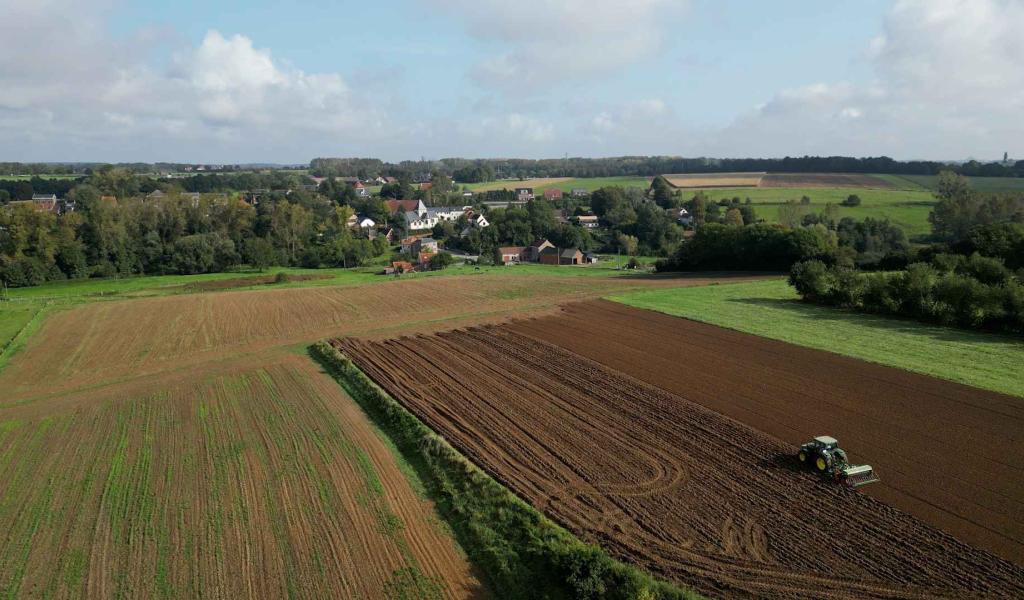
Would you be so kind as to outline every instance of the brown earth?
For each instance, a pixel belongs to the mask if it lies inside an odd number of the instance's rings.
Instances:
[[[568,301],[594,298],[608,293],[650,286],[686,286],[728,280],[728,275],[642,279],[586,276],[525,276],[511,275],[478,275],[392,280],[367,285],[230,291],[90,303],[50,315],[39,330],[0,373],[0,407],[9,402],[50,398],[67,392],[172,371],[184,372],[204,363],[290,344],[308,343],[329,335],[393,335],[397,331],[428,331],[545,313]],[[733,280],[757,279],[764,276],[735,276]]]
[[[469,276],[407,279],[359,286],[238,290],[92,302],[53,313],[0,372],[0,596],[269,598],[282,596],[371,598],[415,592],[415,583],[441,581],[448,597],[473,597],[485,594],[430,504],[419,498],[356,405],[300,353],[303,345],[330,333],[388,336],[547,314],[564,302],[648,286],[700,285],[716,279],[707,276],[644,280],[564,276]]]
[[[758,187],[766,172],[743,172],[741,173],[707,173],[685,174],[674,174],[664,175],[665,179],[675,188],[703,188],[726,187]]]
[[[253,286],[274,284],[278,283],[277,275],[260,275],[237,278],[201,281],[171,287],[168,289],[179,289],[184,291],[195,292],[214,291]],[[332,276],[325,274],[286,274],[284,282],[297,282],[326,279]]]
[[[675,317],[604,301],[571,305],[556,317],[515,323],[511,329],[560,346],[738,420],[795,446],[815,435],[826,434],[837,437],[855,462],[870,463],[879,473],[883,482],[862,489],[868,494],[944,530],[969,543],[1024,565],[1024,405],[1022,399]]]
[[[420,337],[378,341],[348,338],[335,341],[366,373],[466,455],[529,502],[589,542],[599,543],[617,556],[710,595],[722,597],[877,598],[1021,597],[1024,593],[1024,569],[965,544],[914,517],[861,493],[822,481],[794,465],[793,446],[714,411],[556,346],[516,331],[517,325],[484,327]],[[588,331],[613,332],[581,343],[603,346],[611,357],[625,332],[611,326],[590,304],[573,315],[586,322]],[[559,317],[534,320],[529,331],[559,331]],[[753,368],[746,375],[758,383],[774,373]],[[735,380],[710,368],[707,378],[730,384]],[[658,347],[650,330],[645,330],[651,355]],[[587,337],[574,327],[566,336]]]
[[[417,589],[442,590],[445,598],[485,597],[486,593],[450,535],[438,523],[432,504],[417,495],[367,418],[333,380],[300,355],[263,358],[261,366],[223,369],[212,377],[196,377],[140,396],[109,391],[70,410],[13,419],[0,408],[0,590],[10,597],[73,597],[368,598]]]
[[[897,186],[887,180],[870,175],[863,174],[821,173],[769,173],[760,180],[759,187],[778,188],[862,188],[895,189]]]

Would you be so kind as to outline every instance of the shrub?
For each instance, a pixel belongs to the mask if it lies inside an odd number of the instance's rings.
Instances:
[[[861,200],[859,196],[855,194],[851,194],[845,199],[841,203],[842,206],[851,207],[855,207],[861,205]]]

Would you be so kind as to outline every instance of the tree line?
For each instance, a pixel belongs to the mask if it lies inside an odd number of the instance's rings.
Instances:
[[[852,265],[820,260],[817,256],[793,265],[789,281],[805,301],[874,313],[889,314],[955,326],[1024,333],[1024,195],[982,194],[971,189],[966,179],[951,173],[942,173],[936,194],[938,201],[930,216],[933,232],[938,242],[909,252],[907,263],[897,268],[889,264],[886,271],[865,272]]]
[[[310,192],[270,193],[254,207],[231,196],[201,196],[199,200],[175,194],[159,199],[104,197],[104,191],[86,183],[69,192],[77,210],[61,215],[36,210],[26,203],[0,211],[0,281],[11,287],[37,285],[48,281],[89,277],[111,277],[145,274],[188,274],[223,271],[246,264],[261,269],[271,265],[315,267],[355,267],[389,250],[386,240],[358,238],[346,223],[353,211]]]

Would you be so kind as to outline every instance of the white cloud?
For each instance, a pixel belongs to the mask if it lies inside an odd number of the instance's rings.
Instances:
[[[612,72],[632,64],[660,47],[671,16],[684,10],[688,2],[680,0],[563,0],[559,2],[544,0],[519,0],[511,3],[501,0],[427,0],[465,21],[468,32],[482,40],[500,43],[504,48],[478,62],[470,74],[479,83],[509,92],[526,93],[539,86]]]
[[[25,160],[93,160],[116,153],[117,159],[138,160],[127,152],[140,151],[153,160],[155,147],[168,160],[200,160],[214,150],[261,160],[269,154],[280,158],[297,151],[304,158],[314,143],[329,144],[334,137],[364,141],[381,132],[387,121],[379,103],[358,97],[338,73],[309,74],[276,60],[269,50],[257,48],[249,37],[209,31],[198,46],[168,47],[161,36],[139,35],[124,40],[112,38],[104,29],[101,10],[62,0],[6,0],[0,36],[0,134],[10,152],[0,159]],[[171,54],[166,67],[148,57]]]
[[[995,158],[1005,150],[1024,154],[1024,117],[1024,11],[1024,3],[1019,0],[901,0],[895,4],[884,20],[882,34],[871,41],[869,49],[877,79],[870,84],[820,83],[781,92],[707,141],[712,153],[764,155],[817,154],[891,155],[902,158],[956,159],[971,156]]]

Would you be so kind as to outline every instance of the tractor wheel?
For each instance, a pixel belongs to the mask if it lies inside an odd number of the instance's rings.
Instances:
[[[819,456],[814,464],[819,472],[826,472],[828,464],[824,457]]]
[[[798,457],[800,462],[805,464],[807,461],[808,457],[806,452],[802,450],[798,453]]]

